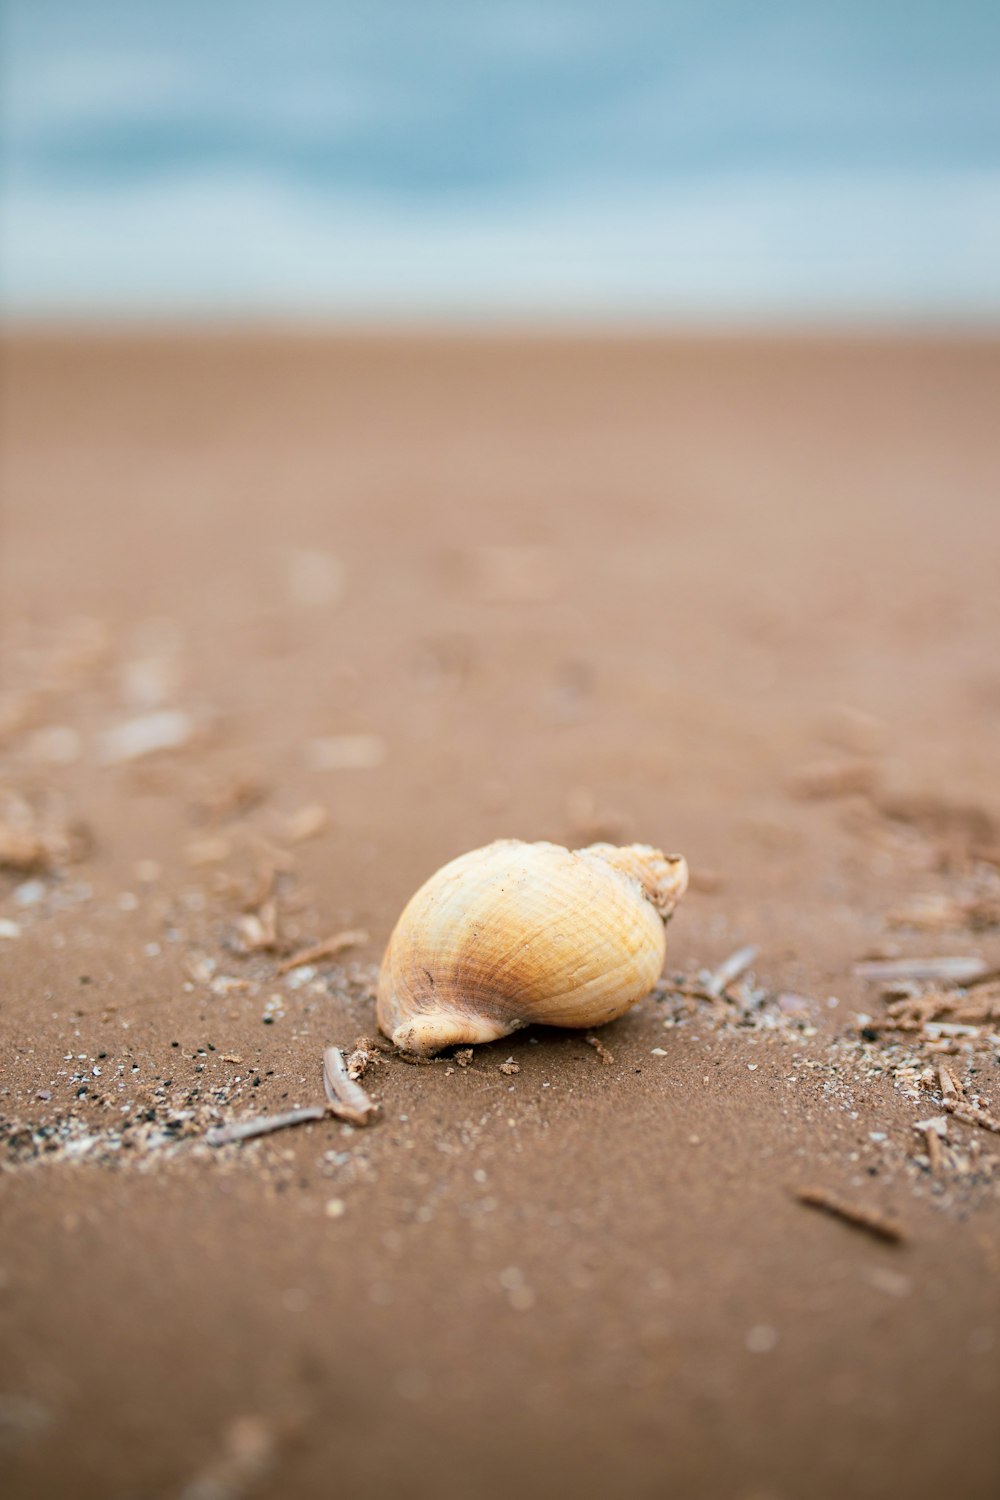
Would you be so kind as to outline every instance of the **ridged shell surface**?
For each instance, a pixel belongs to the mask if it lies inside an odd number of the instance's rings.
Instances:
[[[404,1049],[428,1055],[450,1045],[494,1040],[533,1022],[557,1026],[592,1027],[616,1018],[648,993],[661,973],[665,954],[665,921],[687,884],[685,861],[642,845],[618,849],[605,844],[574,852],[553,844],[503,840],[461,856],[442,868],[422,886],[405,908],[390,939],[379,974],[378,1017],[380,1028]]]

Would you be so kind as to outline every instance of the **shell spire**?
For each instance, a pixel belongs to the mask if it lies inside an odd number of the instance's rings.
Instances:
[[[675,854],[666,855],[652,846],[641,844],[617,846],[606,843],[596,843],[576,852],[583,856],[595,856],[623,874],[638,881],[644,894],[666,922],[688,888],[689,876],[688,864],[683,855]]]
[[[572,1027],[594,1027],[616,1018],[648,994],[661,973],[666,950],[665,925],[687,886],[686,860],[645,845],[596,844],[575,852],[554,844],[501,840],[455,859],[430,878],[408,902],[390,938],[380,970],[377,1009],[379,1027],[402,1049],[428,1056],[449,1046],[494,1041],[532,1023]]]

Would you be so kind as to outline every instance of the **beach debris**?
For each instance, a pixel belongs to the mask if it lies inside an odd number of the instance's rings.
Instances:
[[[823,1187],[805,1187],[797,1191],[796,1198],[802,1204],[825,1212],[888,1243],[897,1244],[904,1242],[905,1233],[899,1224],[876,1210],[849,1203]]]
[[[382,765],[386,759],[387,749],[384,739],[373,733],[354,733],[319,737],[305,742],[305,757],[309,769],[320,772],[373,769]]]
[[[243,913],[236,923],[237,930],[244,949],[247,953],[273,951],[278,945],[278,912],[277,903],[272,897],[262,902],[256,912]]]
[[[942,1142],[947,1139],[947,1116],[939,1116],[915,1123],[914,1129],[924,1137],[930,1169],[934,1175],[941,1175],[946,1165]]]
[[[745,1346],[748,1352],[756,1354],[764,1354],[772,1352],[777,1346],[779,1339],[777,1331],[772,1325],[760,1324],[749,1328],[745,1338]]]
[[[277,967],[277,975],[283,975],[297,968],[334,958],[347,949],[367,943],[370,937],[365,930],[345,930],[319,942],[299,950],[281,962]]]
[[[214,824],[222,824],[241,817],[263,803],[270,794],[270,787],[260,776],[247,771],[227,775],[209,787],[195,800],[194,809],[196,815],[204,821]]]
[[[735,951],[708,977],[704,987],[709,997],[713,999],[722,998],[728,988],[738,980],[750,967],[759,951],[756,945],[747,945]]]
[[[242,1500],[256,1490],[275,1465],[278,1447],[278,1429],[266,1418],[254,1415],[243,1415],[230,1422],[223,1433],[218,1455],[189,1481],[180,1493],[179,1500]]]
[[[321,1121],[330,1117],[330,1109],[323,1105],[296,1108],[269,1116],[261,1116],[246,1120],[213,1127],[206,1132],[204,1138],[207,1145],[215,1147],[251,1139],[303,1124]]]
[[[165,649],[158,654],[141,655],[123,663],[120,673],[120,692],[123,703],[131,709],[156,710],[175,694],[180,684],[179,661],[175,650]]]
[[[357,1083],[364,1077],[369,1068],[381,1064],[384,1048],[377,1040],[366,1036],[361,1036],[355,1040],[353,1049],[347,1059],[347,1070],[349,1078]]]
[[[244,899],[242,915],[235,921],[237,940],[244,953],[263,952],[272,952],[278,947],[279,935],[279,913],[277,895],[279,867],[275,860],[263,860],[258,869],[256,885]]]
[[[288,873],[290,866],[286,857],[282,852],[267,848],[258,865],[254,884],[242,891],[241,902],[242,910],[247,913],[257,911],[267,901],[275,895],[280,875]]]
[[[41,1118],[17,1118],[7,1102],[0,1110],[0,1170],[41,1168],[57,1164],[99,1166],[118,1171],[157,1171],[161,1163],[181,1157],[207,1158],[217,1146],[227,1144],[230,1123],[238,1125],[237,1141],[307,1123],[338,1119],[319,1090],[264,1102],[266,1089],[281,1065],[277,1053],[267,1063],[255,1045],[233,1045],[236,1038],[203,1033],[197,1048],[185,1040],[157,1063],[134,1055],[126,1025],[117,1048],[62,1058],[62,1065],[42,1080],[47,1087],[30,1089],[31,1111],[42,1109]],[[212,985],[213,993],[226,994],[237,982],[241,992],[266,990],[268,975],[260,964],[251,983],[217,974],[213,959],[193,948],[185,964],[193,979]],[[371,1003],[376,970],[368,964],[344,974],[337,987],[352,1008]],[[392,1056],[388,1043],[359,1035],[346,1061],[348,1073]],[[152,1093],[142,1085],[150,1066],[157,1073]],[[209,1018],[213,1027],[225,1024],[219,1007]],[[285,1113],[302,1104],[310,1113],[293,1115],[286,1123]],[[205,1142],[209,1130],[225,1132]],[[115,1080],[125,1083],[126,1092],[120,1093]],[[231,1021],[246,1013],[229,1011]],[[277,1125],[269,1123],[278,1110]]]
[[[284,820],[284,835],[290,843],[296,844],[304,842],[317,836],[329,825],[329,812],[323,804],[314,802],[303,805]]]
[[[6,918],[0,918],[0,939],[7,940],[15,940],[21,936],[21,927],[16,921]]]
[[[597,1055],[600,1061],[604,1065],[611,1065],[614,1061],[614,1056],[604,1045],[602,1041],[595,1034],[589,1033],[583,1038],[586,1044],[593,1048]]]
[[[185,847],[184,853],[188,864],[197,868],[226,861],[232,855],[232,844],[229,838],[224,835],[213,835],[189,841]]]
[[[888,1295],[899,1298],[909,1296],[914,1288],[912,1279],[885,1266],[876,1266],[866,1267],[865,1278],[871,1286]]]
[[[903,1031],[925,1032],[928,1036],[973,1034],[976,1028],[989,1023],[1000,1022],[1000,986],[992,984],[981,989],[977,988],[947,992],[935,991],[902,997],[887,1004],[887,1020],[880,1023],[883,1029]]]
[[[17,873],[42,873],[86,858],[92,847],[92,837],[86,824],[79,821],[65,821],[41,814],[27,799],[13,792],[5,792],[0,795],[0,867]]]
[[[515,1076],[519,1074],[521,1070],[520,1065],[515,1062],[512,1056],[498,1065],[498,1071],[505,1076]]]
[[[978,1126],[993,1133],[1000,1134],[1000,1119],[981,1106],[964,1099],[959,1099],[949,1096],[943,1099],[943,1107],[956,1119],[963,1123]]]
[[[856,977],[879,981],[917,981],[948,982],[958,985],[967,984],[985,976],[989,971],[985,960],[977,956],[941,956],[924,958],[901,958],[860,962],[854,965],[853,972]]]
[[[576,723],[586,711],[594,690],[595,675],[593,667],[589,661],[570,658],[557,665],[553,680],[543,700],[549,716],[557,723]],[[598,842],[599,835],[593,833],[585,842]],[[621,838],[623,829],[619,828],[616,836]],[[616,837],[613,833],[604,837]]]
[[[0,824],[0,868],[26,873],[35,870],[44,870],[53,863],[51,850],[45,840],[34,831]]]
[[[408,902],[391,936],[380,971],[377,1008],[379,1028],[402,1050],[431,1055],[451,1046],[494,1042],[531,1023],[588,1029],[618,1017],[654,990],[666,951],[665,926],[687,887],[687,861],[644,845],[617,846],[598,844],[572,852],[556,844],[503,839],[459,857],[435,873]]]
[[[378,1112],[378,1106],[350,1073],[349,1067],[341,1050],[333,1045],[323,1051],[323,1083],[330,1109],[340,1119],[357,1126],[366,1126]]]
[[[189,713],[176,709],[159,709],[125,721],[105,731],[100,740],[100,757],[105,764],[128,763],[152,754],[181,748],[190,743],[195,733],[195,722]]]

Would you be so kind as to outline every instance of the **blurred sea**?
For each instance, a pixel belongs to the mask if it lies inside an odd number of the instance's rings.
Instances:
[[[677,319],[886,318],[994,320],[1000,317],[1000,4],[847,0],[835,7],[777,0],[664,2],[376,0],[5,0],[3,50],[2,304],[8,313],[403,316],[598,316]]]

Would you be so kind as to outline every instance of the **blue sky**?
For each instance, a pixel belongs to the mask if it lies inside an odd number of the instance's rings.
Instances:
[[[997,321],[1000,317],[1000,5],[972,3],[784,3],[515,0],[410,0],[5,0],[0,296],[7,311],[20,314],[389,317],[597,317],[678,320],[852,319]]]

